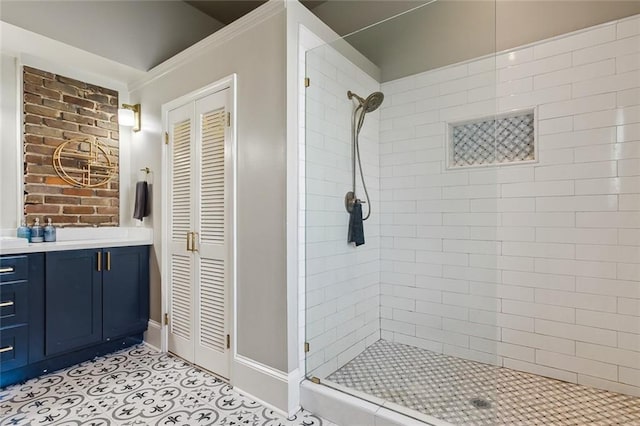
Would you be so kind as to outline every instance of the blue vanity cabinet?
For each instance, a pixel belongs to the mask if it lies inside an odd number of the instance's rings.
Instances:
[[[25,366],[30,362],[42,359],[43,332],[44,320],[43,292],[44,280],[44,255],[40,253],[25,255],[0,256],[0,385],[8,371],[15,370]]]
[[[104,265],[102,278],[103,304],[103,340],[109,340],[131,334],[143,332],[147,327],[149,316],[149,246],[144,246],[109,248],[103,250]]]
[[[45,296],[45,356],[50,356],[93,344],[102,341],[102,249],[97,249],[61,251],[46,253]]]
[[[85,361],[141,342],[149,320],[149,246],[102,248],[0,256],[0,388]]]

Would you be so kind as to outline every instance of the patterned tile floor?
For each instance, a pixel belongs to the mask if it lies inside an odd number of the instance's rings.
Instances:
[[[199,370],[175,357],[155,351],[142,344],[116,353],[0,390],[0,425],[87,425],[95,426],[118,425],[205,425],[240,426],[327,426],[327,422],[305,411],[288,420],[233,390],[230,386],[209,374]]]
[[[640,425],[640,398],[596,389],[494,366],[444,355],[406,345],[380,340],[374,344],[353,360],[327,378],[331,381],[404,406],[457,425],[615,425]],[[491,408],[476,408],[471,401],[476,398],[489,402]]]

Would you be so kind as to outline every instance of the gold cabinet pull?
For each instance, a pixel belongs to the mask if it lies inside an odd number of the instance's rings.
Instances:
[[[4,268],[0,268],[0,273],[9,273],[14,272],[14,268],[12,267],[6,267]]]
[[[3,353],[13,351],[14,347],[12,346],[8,346],[6,347],[0,348],[0,354]]]
[[[107,271],[110,271],[111,267],[111,256],[110,252],[107,252],[106,255],[107,267]]]
[[[199,237],[199,233],[195,232],[192,232],[192,251],[194,252],[198,252],[197,245],[197,241]]]
[[[103,252],[99,251],[97,253],[97,271],[102,271],[102,253]]]
[[[186,250],[189,251],[191,251],[191,231],[187,232],[187,246]]]
[[[0,308],[12,306],[14,305],[14,301],[7,301],[5,302],[1,302],[0,304]]]

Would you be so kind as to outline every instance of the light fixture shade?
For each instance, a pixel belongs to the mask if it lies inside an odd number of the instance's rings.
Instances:
[[[135,133],[141,130],[141,108],[140,104],[130,105],[132,104],[122,104],[122,108],[118,109],[118,114],[119,124],[127,127],[132,126]]]
[[[134,115],[134,111],[133,111],[129,109],[120,108],[118,111],[118,121],[119,125],[126,127],[131,127],[134,125],[135,121]]]

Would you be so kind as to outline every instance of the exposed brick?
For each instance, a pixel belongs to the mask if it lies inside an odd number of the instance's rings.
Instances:
[[[25,103],[38,104],[42,104],[42,97],[38,95],[28,93],[24,93],[24,101]]]
[[[96,126],[100,128],[116,131],[117,133],[118,127],[117,123],[113,123],[99,120],[96,121]]]
[[[48,99],[43,99],[42,101],[43,105],[61,111],[69,112],[74,113],[80,108],[76,105],[66,103],[54,100]]]
[[[98,91],[101,93],[114,97],[118,97],[119,95],[117,90],[110,89],[102,87],[98,87]]]
[[[45,80],[43,85],[47,88],[61,92],[64,94],[66,94],[74,96],[78,96],[79,92],[77,87],[62,83],[58,81],[49,80]]]
[[[55,204],[74,205],[78,205],[80,201],[80,197],[64,196],[46,196],[45,199],[45,203],[50,204]],[[73,212],[76,213],[82,213],[80,212]]]
[[[67,95],[63,95],[63,101],[72,104],[78,105],[84,108],[93,109],[96,107],[95,102],[84,99],[78,97]]]
[[[35,75],[33,74],[25,73],[24,76],[24,82],[29,83],[36,85],[41,85],[43,84],[43,80],[42,76]]]
[[[46,223],[47,218],[51,218],[53,224],[57,226],[64,225],[74,224],[78,224],[79,216],[69,215],[63,215],[57,214],[53,215],[49,214],[41,215],[32,214],[27,216],[27,222],[30,226],[34,222],[36,217],[40,219],[40,224]]]
[[[114,222],[114,218],[112,216],[102,215],[94,215],[90,216],[80,216],[80,221],[83,222],[93,224],[97,224]]]
[[[83,197],[81,200],[81,204],[83,205],[100,206],[110,206],[110,201],[108,198],[88,197]]]
[[[50,185],[68,185],[63,179],[57,176],[47,176],[45,179],[45,184]],[[40,192],[42,191],[37,191]]]
[[[120,212],[118,207],[97,207],[96,210],[97,214],[103,214],[116,215]]]
[[[100,104],[109,104],[109,97],[103,94],[95,93],[87,93],[85,97],[90,100],[92,100]]]
[[[41,165],[50,163],[50,161],[51,157],[50,157],[28,153],[28,154],[25,155],[25,162],[32,164]]]
[[[31,175],[26,175],[24,178],[24,180],[25,184],[36,183],[36,184],[40,183],[44,183],[44,178],[43,176]]]
[[[37,86],[32,84],[24,84],[24,91],[33,94],[40,95],[44,98],[47,98],[55,100],[60,100],[61,96],[59,92],[45,88],[41,86]]]
[[[26,183],[23,190],[27,193],[44,194],[58,194],[62,193],[62,188],[48,185],[44,184],[36,184]]]
[[[43,137],[41,136],[33,135],[27,134],[29,135],[25,135],[24,141],[25,143],[34,144],[42,144],[43,142]]]
[[[26,116],[25,114],[25,123],[34,124],[40,124],[43,122],[43,118],[39,116],[27,114]]]
[[[113,106],[104,104],[101,104],[97,106],[98,111],[99,110],[105,112],[109,114],[117,114],[118,110],[117,106]]]
[[[78,129],[78,124],[65,121],[61,119],[49,119],[45,118],[44,120],[44,124],[49,127],[72,131],[77,131]]]
[[[82,133],[94,135],[96,136],[107,137],[109,133],[108,132],[107,130],[94,127],[84,126],[80,126],[80,130]]]
[[[55,129],[42,126],[32,125],[25,125],[25,131],[27,134],[31,134],[44,136],[48,136],[57,138],[61,138],[63,135],[63,131],[59,129]]]
[[[39,195],[29,194],[31,195],[26,195],[25,198],[24,202],[27,204],[42,204],[44,201],[44,197],[43,195]]]
[[[60,212],[61,207],[56,205],[38,204],[26,204],[25,207],[25,213],[50,213],[54,214]]]
[[[84,226],[88,225],[117,226],[119,218],[119,177],[116,173],[112,181],[97,189],[73,187],[57,175],[52,165],[52,154],[60,144],[72,140],[65,146],[71,150],[86,152],[89,146],[87,142],[99,140],[107,146],[110,161],[117,166],[119,157],[117,116],[118,92],[65,77],[24,67],[23,88],[25,133],[24,140],[25,182],[25,213],[31,222],[38,216],[44,224],[45,217],[51,216],[54,223],[67,226]],[[72,158],[63,158],[62,165],[69,167],[82,167],[84,161]]]
[[[61,112],[52,108],[48,108],[44,106],[28,104],[24,106],[24,112],[29,113],[36,115],[47,117],[55,117],[53,118],[61,117]]]
[[[120,193],[116,190],[110,189],[96,189],[95,191],[95,195],[99,197],[114,198],[118,198],[119,194]]]
[[[62,115],[63,120],[88,125],[92,125],[96,122],[93,118],[80,115],[68,112],[63,112]]]
[[[91,206],[64,206],[63,209],[63,213],[68,214],[91,214],[95,213],[95,208]]]
[[[89,109],[83,108],[78,108],[77,113],[78,111],[78,114],[102,120],[107,120],[109,119],[109,115],[103,112],[100,112]]]
[[[66,77],[58,75],[57,74],[56,79],[61,82],[64,83],[84,89],[88,87],[88,84],[84,82],[67,77]]]
[[[72,195],[85,197],[89,197],[94,195],[94,191],[93,189],[85,188],[64,188],[62,191],[63,194],[68,195]]]
[[[22,67],[26,73],[39,75],[44,77],[48,79],[53,79],[55,78],[55,74],[41,70],[27,66]]]
[[[34,154],[39,154],[43,155],[47,157],[48,161],[51,161],[53,152],[54,152],[55,148],[56,147],[51,146],[41,145],[30,144],[25,146],[25,152],[26,152]]]
[[[27,174],[48,175],[55,174],[55,171],[53,165],[46,165],[28,164],[27,167]],[[44,182],[49,183],[48,181],[49,177]]]

